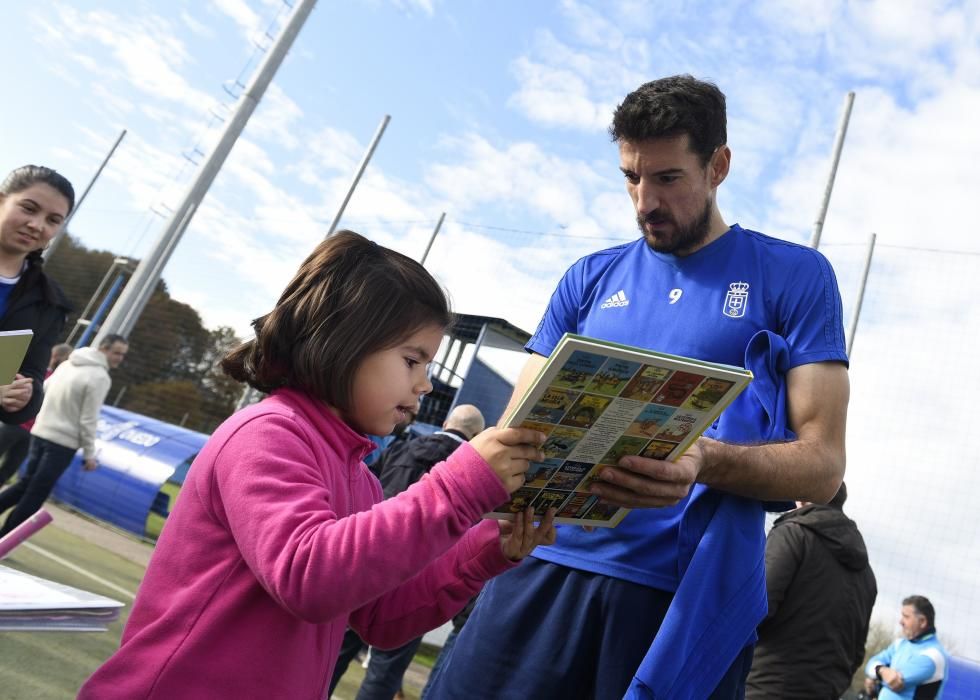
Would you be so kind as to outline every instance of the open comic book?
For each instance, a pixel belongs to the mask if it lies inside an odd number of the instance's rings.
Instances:
[[[635,455],[675,461],[719,415],[753,378],[750,370],[660,353],[566,333],[514,411],[501,422],[504,427],[522,426],[545,433],[545,462],[531,462],[524,487],[514,493],[511,500],[487,516],[504,520],[532,505],[536,516],[542,516],[550,506],[558,508],[556,522],[615,528],[629,510],[602,503],[588,489],[605,465],[615,465],[622,456]]]

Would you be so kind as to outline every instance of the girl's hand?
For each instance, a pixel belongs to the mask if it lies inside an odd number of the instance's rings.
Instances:
[[[533,508],[529,507],[524,512],[515,515],[513,521],[499,521],[501,547],[504,555],[513,561],[520,561],[532,552],[535,547],[541,544],[546,545],[554,544],[556,540],[556,531],[554,525],[554,520],[557,509],[553,508],[548,509],[544,518],[536,528],[533,524]]]
[[[470,443],[491,467],[510,494],[524,485],[524,474],[528,470],[529,460],[541,461],[545,458],[540,448],[546,437],[543,433],[523,428],[489,428],[472,439]]]
[[[8,412],[15,412],[20,410],[26,406],[33,394],[33,380],[18,373],[17,373],[12,383],[7,385],[0,386],[0,408]]]

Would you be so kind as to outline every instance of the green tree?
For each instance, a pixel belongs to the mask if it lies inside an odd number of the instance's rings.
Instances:
[[[113,372],[113,387],[108,400],[122,407],[170,422],[181,423],[192,429],[209,432],[233,411],[242,389],[240,385],[222,374],[217,364],[226,351],[240,342],[231,328],[224,326],[210,330],[205,327],[198,311],[189,305],[172,299],[165,282],[161,279],[129,337],[131,351],[122,366]],[[75,309],[68,318],[64,337],[70,336],[79,316],[101,285],[103,298],[119,270],[106,279],[116,256],[110,252],[90,250],[67,234],[45,266],[47,273],[61,285]],[[103,299],[99,298],[89,311],[92,315]],[[77,342],[82,332],[76,332],[71,342]]]

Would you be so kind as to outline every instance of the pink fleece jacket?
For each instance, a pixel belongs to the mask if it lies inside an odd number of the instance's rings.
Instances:
[[[375,446],[308,396],[287,388],[231,417],[219,427],[195,461],[157,545],[117,651],[83,686],[78,697],[97,700],[149,698],[324,698],[346,626],[351,625],[370,645],[393,648],[443,623],[461,609],[486,580],[514,565],[502,555],[496,522],[480,522],[482,515],[506,500],[508,494],[487,463],[467,443],[404,493],[382,503],[381,486],[360,460]]]

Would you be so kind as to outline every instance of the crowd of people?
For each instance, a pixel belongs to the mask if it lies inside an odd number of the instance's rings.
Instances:
[[[361,647],[373,648],[358,700],[394,698],[424,633],[465,612],[423,690],[427,700],[521,698],[839,698],[860,668],[877,587],[863,539],[844,511],[844,437],[849,388],[840,295],[832,267],[818,251],[726,222],[717,199],[732,164],[724,94],[712,83],[683,75],[651,81],[630,92],[613,112],[610,130],[640,234],[635,241],[584,256],[565,272],[526,348],[529,354],[508,410],[523,396],[563,334],[572,333],[750,369],[757,378],[677,462],[631,455],[601,469],[590,492],[607,504],[634,509],[615,529],[554,525],[554,508],[538,520],[530,506],[509,522],[482,519],[522,486],[530,462],[543,460],[544,434],[528,428],[487,427],[475,406],[457,407],[439,433],[392,443],[373,466],[381,481],[363,463],[382,437],[409,423],[432,386],[427,372],[452,317],[444,291],[422,265],[349,230],[328,237],[306,258],[272,310],[253,321],[254,336],[222,359],[224,372],[268,396],[224,421],[197,457],[155,548],[118,649],[82,686],[80,698],[197,697],[326,698]],[[61,332],[67,305],[57,286],[43,275],[39,252],[73,207],[70,184],[44,168],[45,175],[8,179],[0,190],[0,328],[34,327],[36,336],[20,374],[0,390],[4,423],[19,425],[41,411],[32,429],[26,477],[0,494],[0,507],[19,502],[4,529],[39,505],[78,448],[93,467],[91,412],[105,397],[107,374],[125,355],[126,339],[109,336],[98,349],[77,350],[48,378],[47,398],[41,403],[44,364]],[[914,595],[902,602],[902,639],[870,658],[866,692],[883,697],[936,697],[946,675],[946,655],[935,636],[935,612],[927,599]],[[766,511],[787,511],[765,537]]]

